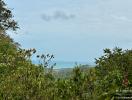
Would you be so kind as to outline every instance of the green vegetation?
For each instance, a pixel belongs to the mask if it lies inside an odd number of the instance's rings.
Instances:
[[[114,99],[115,95],[117,95],[117,91],[128,90],[132,89],[132,50],[123,50],[119,48],[116,48],[112,50],[108,49],[104,49],[104,56],[100,57],[101,58],[96,59],[96,66],[94,67],[81,66],[77,66],[73,69],[68,70],[67,73],[63,74],[66,70],[64,70],[61,72],[57,72],[53,70],[53,66],[49,66],[49,61],[55,57],[49,54],[45,55],[38,55],[37,58],[41,58],[42,64],[38,65],[32,64],[31,59],[32,55],[36,54],[36,49],[32,49],[26,50],[21,48],[19,44],[15,42],[6,34],[7,30],[15,31],[18,27],[17,23],[13,20],[11,11],[7,8],[5,3],[1,0],[0,1],[0,100],[109,100]]]

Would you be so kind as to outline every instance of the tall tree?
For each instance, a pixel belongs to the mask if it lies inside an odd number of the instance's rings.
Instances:
[[[6,35],[7,30],[11,30],[16,31],[17,27],[18,29],[18,25],[17,23],[13,18],[13,16],[11,10],[8,8],[3,0],[0,0],[0,61],[1,63],[6,62],[8,57],[6,56],[13,55],[14,55],[17,50],[19,46],[20,45],[12,40],[14,39],[10,38],[10,37],[7,33]]]

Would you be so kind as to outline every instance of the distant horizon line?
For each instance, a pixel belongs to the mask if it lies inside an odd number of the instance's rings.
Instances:
[[[66,61],[62,60],[52,60],[51,63],[60,63],[58,64],[63,63],[67,63],[71,64],[69,63],[74,64],[80,65],[78,64],[89,65],[95,65],[95,62],[91,61],[92,62],[82,61],[68,61],[64,60]],[[39,63],[39,60],[33,60],[35,59],[31,60],[33,63]]]

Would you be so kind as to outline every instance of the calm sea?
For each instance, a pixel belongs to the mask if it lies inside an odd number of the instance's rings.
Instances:
[[[69,61],[53,61],[53,63],[52,61],[50,65],[54,64],[55,62],[56,64],[56,66],[54,66],[54,69],[67,68],[72,68],[76,66],[81,64],[82,65],[94,65],[94,63],[83,62],[79,62]],[[39,64],[39,61],[31,61],[35,64]]]

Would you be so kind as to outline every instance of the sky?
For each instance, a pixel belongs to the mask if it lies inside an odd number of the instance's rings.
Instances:
[[[12,11],[15,19],[19,24],[20,29],[16,32],[19,34],[10,34],[13,39],[21,44],[22,48],[36,48],[39,54],[44,53],[49,53],[55,55],[55,60],[60,61],[78,61],[93,62],[95,57],[97,58],[103,55],[103,48],[109,48],[120,47],[124,49],[131,49],[132,43],[132,0],[5,0],[8,6]]]

